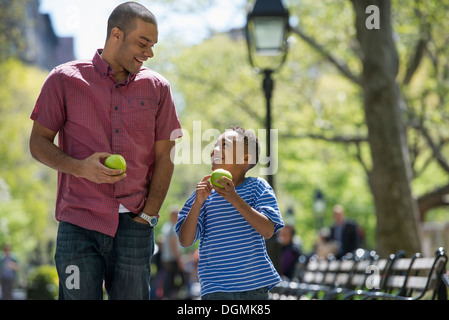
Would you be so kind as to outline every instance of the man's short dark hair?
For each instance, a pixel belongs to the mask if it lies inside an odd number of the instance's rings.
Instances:
[[[140,19],[147,23],[151,23],[157,26],[157,22],[156,18],[153,13],[144,6],[135,2],[131,1],[120,4],[116,7],[111,14],[108,19],[107,34],[107,40],[110,36],[113,28],[117,27],[124,32],[125,37],[130,32],[136,28],[136,19]]]

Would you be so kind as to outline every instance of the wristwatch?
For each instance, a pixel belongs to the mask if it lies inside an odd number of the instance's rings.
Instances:
[[[155,216],[150,216],[146,214],[143,212],[142,211],[139,215],[139,217],[147,221],[151,227],[155,227],[157,225],[159,217],[159,215]]]

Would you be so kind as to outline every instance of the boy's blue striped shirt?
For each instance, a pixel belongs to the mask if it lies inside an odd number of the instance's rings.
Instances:
[[[213,190],[211,195],[207,198],[200,211],[195,241],[199,239],[199,254],[198,275],[201,286],[201,295],[216,292],[238,292],[252,290],[264,287],[270,289],[279,282],[280,278],[267,254],[264,239],[258,232],[254,230],[235,208],[226,200]],[[275,195],[270,185],[263,178],[249,177],[241,184],[236,187],[236,192],[253,208],[268,217],[275,224],[275,233],[284,226]],[[180,227],[188,214],[195,199],[195,191],[186,202],[179,214],[176,229],[178,236]]]

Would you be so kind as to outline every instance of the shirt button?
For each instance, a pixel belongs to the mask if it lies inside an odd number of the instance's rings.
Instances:
[[[116,128],[115,133],[118,133],[120,131],[117,129]]]
[[[118,106],[114,106],[116,107],[113,109],[118,110]]]

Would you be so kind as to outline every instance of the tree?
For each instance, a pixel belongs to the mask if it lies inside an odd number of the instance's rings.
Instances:
[[[22,55],[25,49],[23,26],[27,22],[26,11],[26,6],[31,0],[0,0],[1,9],[0,12],[0,61],[7,59],[9,57]]]
[[[411,191],[412,174],[406,139],[406,133],[403,118],[404,102],[396,81],[399,61],[394,42],[391,24],[391,10],[390,1],[368,1],[352,0],[356,17],[357,38],[361,49],[363,68],[361,83],[363,93],[365,114],[368,131],[368,140],[370,147],[373,166],[369,176],[369,182],[373,195],[376,207],[377,221],[377,229],[376,236],[379,253],[385,256],[391,251],[395,252],[402,249],[408,252],[421,252],[421,240],[418,225],[418,208]],[[367,29],[366,24],[367,17],[366,12],[367,7],[374,4],[379,10],[380,25],[378,29]]]
[[[418,190],[417,197],[420,216],[420,221],[426,221],[426,216],[433,209],[447,207],[449,204],[447,200],[449,189],[447,178],[449,171],[448,146],[449,138],[447,130],[448,110],[449,105],[447,98],[449,91],[449,35],[439,31],[449,29],[449,22],[446,14],[449,9],[449,2],[425,3],[421,1],[414,1],[406,18],[415,25],[414,36],[407,44],[411,49],[404,59],[405,63],[404,70],[401,76],[401,87],[406,103],[406,123],[410,140],[409,147],[415,180],[429,179],[430,187],[424,190]],[[406,2],[398,1],[396,6],[405,6]],[[431,171],[431,175],[425,174]]]
[[[309,134],[304,136],[314,139],[320,139],[335,143],[353,144],[358,148],[368,140],[372,159],[371,167],[358,151],[357,158],[365,169],[376,204],[378,218],[377,249],[386,253],[398,248],[408,248],[408,252],[419,251],[419,223],[425,221],[426,214],[430,209],[449,205],[446,200],[449,189],[447,182],[448,162],[446,156],[448,137],[444,126],[447,119],[448,65],[447,53],[449,36],[438,31],[447,28],[448,21],[444,16],[449,4],[445,2],[425,4],[421,1],[412,2],[397,0],[391,9],[389,1],[352,1],[356,28],[353,36],[357,42],[346,39],[347,53],[341,52],[331,39],[325,43],[304,32],[305,28],[297,27],[292,30],[338,70],[340,74],[362,90],[364,98],[364,109],[367,126],[369,131],[367,135],[337,135]],[[371,19],[370,4],[379,9],[379,29],[369,29],[366,24]],[[353,62],[359,59],[364,70],[357,72]],[[346,11],[344,7],[337,23],[341,24]],[[329,2],[325,10],[330,13],[334,9]],[[352,37],[353,31],[347,29],[342,32]],[[415,196],[412,192],[412,186],[416,191],[422,194]],[[337,35],[341,29],[334,28]],[[315,20],[313,25],[320,25]],[[418,199],[416,205],[414,197]]]

